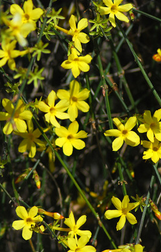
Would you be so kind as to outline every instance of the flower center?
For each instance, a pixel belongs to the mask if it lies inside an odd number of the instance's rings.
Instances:
[[[31,225],[32,224],[34,223],[32,219],[29,217],[30,218],[26,218],[26,220],[25,220],[27,224]]]
[[[79,33],[79,30],[77,28],[74,32],[74,36],[77,37]]]
[[[127,213],[127,208],[122,208],[122,212],[125,216]]]
[[[26,20],[30,20],[28,19],[30,18],[28,14],[25,14],[24,16]]]
[[[28,138],[32,141],[34,141],[34,135],[32,133],[28,133]]]
[[[111,12],[115,13],[118,12],[118,6],[114,4],[111,6]]]
[[[129,132],[127,130],[123,130],[122,133],[124,135],[125,135]]]
[[[50,108],[50,113],[53,114],[55,113],[55,108],[53,107]]]
[[[14,118],[19,118],[19,114],[20,113],[16,112],[15,111]]]
[[[78,230],[77,226],[76,224],[73,228],[73,231],[76,235]]]
[[[74,102],[77,102],[78,99],[76,97],[72,96],[71,100]]]
[[[153,131],[155,129],[157,125],[154,123],[154,122],[150,124],[150,127]]]
[[[154,146],[156,147],[153,147],[153,151],[158,151],[158,147]]]
[[[69,140],[73,138],[73,136],[74,135],[70,134],[67,136],[67,140],[68,138]]]

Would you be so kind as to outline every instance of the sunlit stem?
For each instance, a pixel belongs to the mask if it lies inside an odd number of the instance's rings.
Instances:
[[[63,28],[56,25],[54,27],[59,30],[65,33],[66,34],[68,34],[69,31]]]
[[[72,230],[69,228],[65,228],[54,226],[51,227],[52,229],[53,230],[63,231],[68,232]]]
[[[30,239],[29,241],[31,249],[32,249],[32,252],[36,252],[36,251],[33,244],[32,240]]]

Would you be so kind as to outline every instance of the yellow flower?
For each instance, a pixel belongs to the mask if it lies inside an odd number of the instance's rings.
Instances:
[[[20,137],[24,138],[20,144],[18,148],[18,151],[21,153],[25,153],[23,152],[29,151],[29,157],[32,158],[36,155],[36,144],[40,145],[38,146],[44,145],[44,142],[38,139],[40,137],[41,133],[39,129],[34,130],[33,125],[32,119],[27,121],[28,127],[28,132],[21,133],[19,132],[13,132],[17,135],[22,136]]]
[[[31,230],[35,227],[36,223],[42,222],[43,220],[43,219],[40,215],[36,216],[38,212],[38,208],[35,206],[34,206],[27,212],[25,208],[22,206],[18,206],[16,209],[16,211],[17,215],[23,220],[18,220],[13,222],[12,225],[13,228],[17,230],[23,229],[22,232],[22,237],[26,240],[27,240],[31,239],[33,231]]]
[[[113,204],[117,209],[118,210],[108,210],[105,212],[105,216],[108,220],[109,219],[120,217],[119,221],[118,222],[116,227],[117,231],[122,229],[124,227],[127,217],[127,219],[132,225],[137,223],[137,221],[134,215],[130,213],[131,210],[138,206],[139,203],[129,203],[129,196],[127,195],[125,196],[124,197],[122,203],[117,197],[113,196],[111,200]]]
[[[92,58],[88,53],[86,56],[80,56],[79,57],[78,52],[75,48],[71,48],[71,53],[68,57],[68,59],[64,61],[61,65],[64,69],[71,69],[73,75],[76,79],[79,76],[81,71],[86,72],[87,72],[91,69],[90,68],[88,64],[91,62]]]
[[[70,30],[67,30],[63,28],[56,25],[55,24],[55,28],[56,28],[64,32],[65,34],[73,36],[72,37],[72,41],[74,42],[74,46],[76,47],[79,52],[82,52],[82,47],[81,43],[88,43],[90,40],[87,34],[82,32],[80,32],[88,26],[88,22],[87,18],[82,18],[78,23],[77,28],[76,25],[76,17],[73,15],[72,14],[69,20]]]
[[[157,163],[161,157],[161,143],[155,138],[154,137],[154,141],[153,143],[149,141],[141,141],[141,143],[143,146],[144,147],[148,149],[148,150],[143,152],[143,159],[150,159],[155,163]]]
[[[70,30],[69,29],[68,34],[72,36],[72,39],[74,43],[74,46],[80,51],[78,52],[82,52],[82,47],[81,43],[88,43],[90,39],[89,38],[87,34],[82,32],[80,32],[88,26],[88,22],[87,18],[82,18],[78,23],[77,28],[76,25],[75,19],[77,18],[73,15],[72,14],[69,20]]]
[[[60,147],[63,147],[63,153],[67,156],[68,156],[72,155],[73,151],[73,147],[79,150],[83,149],[85,146],[85,142],[78,138],[85,138],[87,137],[87,133],[86,132],[82,130],[78,132],[79,125],[77,121],[73,121],[69,126],[67,130],[64,126],[60,126],[60,128],[56,128],[55,131],[56,135],[60,137],[55,140],[55,144]]]
[[[113,27],[116,27],[115,18],[115,17],[120,20],[125,22],[129,22],[129,19],[121,12],[126,12],[133,8],[133,5],[129,3],[130,4],[120,5],[120,3],[124,0],[114,0],[114,2],[111,0],[103,0],[104,4],[108,7],[103,7],[101,6],[99,10],[101,15],[104,15],[109,14],[109,20]]]
[[[154,59],[152,60],[155,60],[157,62],[161,62],[161,50],[160,47],[157,51],[157,54],[154,54],[152,58]]]
[[[75,237],[75,239],[77,235],[82,236],[86,236],[88,240],[89,240],[92,234],[91,233],[89,230],[82,230],[78,229],[86,222],[86,217],[87,219],[86,215],[82,215],[77,221],[76,223],[75,220],[72,210],[69,216],[69,218],[65,218],[64,224],[66,224],[70,229],[69,233],[67,233],[71,236],[69,237]]]
[[[67,244],[70,249],[70,250],[67,251],[69,252],[95,252],[96,250],[93,246],[89,245],[85,245],[88,243],[89,239],[88,237],[84,235],[85,236],[82,236],[77,240],[73,238],[68,238],[68,240]]]
[[[143,133],[147,132],[147,138],[152,142],[154,142],[154,136],[155,136],[157,140],[161,141],[161,121],[160,123],[161,115],[161,109],[157,109],[159,110],[156,110],[152,118],[151,113],[151,111],[147,110],[144,112],[143,117],[143,124],[140,125],[138,129],[139,133]]]
[[[137,122],[137,118],[134,116],[132,117],[130,117],[125,124],[124,126],[118,118],[114,118],[113,121],[115,125],[116,125],[118,129],[112,129],[105,131],[104,135],[107,136],[113,136],[117,137],[112,143],[112,147],[113,151],[116,151],[120,149],[123,144],[124,140],[126,144],[132,146],[132,147],[136,146],[140,143],[140,139],[138,135],[133,131],[130,130],[135,126]]]
[[[35,30],[35,25],[32,23],[24,23],[22,17],[20,13],[16,12],[13,17],[12,20],[6,20],[8,19],[4,18],[4,23],[10,28],[6,30],[6,34],[7,34],[12,37],[12,36],[16,38],[18,42],[22,47],[27,46],[27,42],[26,38],[29,33]]]
[[[3,133],[8,135],[9,134],[14,130],[18,130],[20,132],[24,132],[27,130],[27,126],[25,121],[23,120],[28,120],[32,118],[32,113],[28,110],[25,109],[26,107],[22,100],[19,100],[15,110],[14,115],[12,115],[14,110],[14,106],[12,102],[9,99],[5,98],[2,100],[2,104],[5,109],[8,112],[0,112],[0,121],[7,121],[3,129]]]
[[[56,119],[56,117],[60,119],[68,119],[69,117],[70,116],[66,113],[63,112],[68,108],[68,102],[64,101],[59,101],[55,106],[55,102],[57,98],[57,97],[56,93],[52,90],[49,94],[46,100],[46,102],[42,101],[38,102],[38,105],[35,106],[41,111],[45,112],[45,120],[50,123],[54,126],[56,127],[60,127],[60,125]]]
[[[21,52],[18,50],[14,50],[16,46],[17,41],[15,40],[11,42],[6,43],[8,42],[2,41],[2,50],[0,50],[0,58],[3,58],[0,61],[0,67],[4,66],[7,62],[8,60],[8,65],[11,70],[14,70],[16,66],[14,58],[15,58],[21,55]]]
[[[35,20],[39,19],[43,13],[43,10],[41,8],[37,8],[33,9],[33,4],[32,0],[28,0],[24,2],[23,9],[17,4],[13,4],[10,6],[10,10],[11,14],[16,15],[14,14],[19,13],[22,17],[23,24],[24,23],[33,23],[35,26]],[[35,28],[36,30],[36,27]]]
[[[117,248],[119,249],[113,249],[115,250],[108,249],[101,252],[143,252],[143,248],[145,248],[141,245],[139,244],[133,245],[135,244],[129,244],[125,245],[122,245]]]
[[[89,96],[90,91],[87,88],[83,89],[80,92],[80,84],[75,80],[74,80],[70,82],[70,89],[69,91],[65,90],[62,89],[58,90],[57,95],[59,98],[67,103],[69,103],[68,110],[69,118],[72,122],[73,121],[78,117],[78,110],[80,110],[83,112],[88,112],[89,110],[89,105],[83,100],[86,100]]]

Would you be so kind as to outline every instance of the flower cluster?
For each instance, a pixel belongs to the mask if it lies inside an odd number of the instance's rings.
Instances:
[[[108,15],[109,13],[109,21],[113,27],[116,27],[116,24],[115,17],[120,20],[128,23],[129,21],[129,19],[121,12],[127,12],[133,8],[133,5],[131,3],[122,5],[119,4],[124,0],[117,1],[119,0],[103,0],[104,5],[105,3],[105,7],[103,6],[98,6],[98,10],[101,15]]]
[[[72,155],[73,151],[73,147],[79,150],[83,149],[85,147],[85,143],[79,138],[87,138],[87,133],[82,130],[78,132],[79,126],[78,122],[75,120],[78,116],[78,110],[85,112],[89,112],[89,105],[85,101],[89,96],[90,91],[86,88],[80,90],[81,88],[80,84],[76,80],[72,80],[70,84],[70,89],[69,91],[62,89],[57,90],[57,94],[52,90],[45,101],[39,101],[36,107],[41,111],[45,112],[45,121],[55,127],[55,134],[59,137],[55,141],[55,145],[63,148],[63,153],[68,156]],[[57,120],[57,118],[62,120],[66,119],[70,119],[71,123],[68,128],[61,126]],[[55,104],[57,97],[61,100]],[[67,109],[67,113],[65,112]]]
[[[61,240],[65,245],[69,247],[69,252],[84,251],[95,252],[96,250],[93,246],[89,245],[87,245],[92,234],[89,230],[81,230],[80,227],[85,223],[87,218],[86,215],[82,215],[76,222],[75,220],[73,212],[71,212],[69,216],[69,218],[65,218],[64,224],[67,226],[68,226],[68,228],[58,227],[53,225],[51,229],[56,230],[68,232],[66,238],[62,237]],[[60,240],[60,237],[59,238]]]
[[[19,206],[16,208],[16,212],[18,216],[19,217],[23,220],[18,220],[13,222],[12,225],[13,228],[17,230],[23,229],[22,230],[22,237],[26,240],[32,239],[31,238],[35,227],[37,227],[38,230],[39,228],[39,232],[43,232],[45,230],[43,225],[41,225],[41,223],[43,220],[43,218],[39,215],[37,215],[38,211],[38,208],[35,206],[34,206],[27,212],[24,206]]]
[[[76,24],[76,17],[73,15],[72,14],[69,20],[70,30],[67,30],[56,25],[55,28],[56,28],[62,31],[66,34],[72,36],[73,45],[71,46],[70,53],[67,60],[66,60],[60,65],[65,69],[71,69],[74,78],[77,78],[80,74],[81,70],[83,72],[87,72],[90,70],[89,63],[91,62],[92,58],[88,53],[86,56],[80,56],[80,55],[82,52],[82,47],[81,43],[85,44],[89,42],[90,39],[86,33],[82,32],[88,25],[88,20],[85,18],[83,18],[79,21],[77,27]]]
[[[117,138],[112,142],[112,147],[113,151],[115,151],[119,150],[122,146],[124,142],[128,145],[134,147],[140,144],[144,147],[148,149],[148,150],[143,152],[143,159],[150,159],[155,163],[157,163],[161,157],[161,109],[159,109],[154,112],[153,116],[151,115],[151,111],[147,110],[143,113],[143,118],[139,117],[138,121],[136,116],[134,116],[129,118],[124,125],[121,122],[118,118],[114,118],[113,121],[116,126],[119,129],[114,129],[106,130],[104,134],[106,136],[113,136]],[[138,134],[131,130],[135,127],[134,126],[140,121],[141,123],[138,128],[138,132],[141,133],[146,133],[147,137],[149,141],[145,140],[140,141],[140,136],[139,138]]]
[[[85,145],[84,141],[79,138],[87,138],[87,134],[84,130],[78,131],[79,125],[76,119],[78,116],[78,111],[87,112],[89,111],[89,105],[85,101],[89,96],[90,91],[87,88],[81,89],[80,83],[74,80],[70,84],[70,90],[59,89],[57,93],[52,90],[49,94],[46,100],[42,101],[35,102],[35,107],[41,111],[45,113],[44,120],[45,118],[45,122],[54,127],[55,134],[59,137],[55,141],[55,145],[63,148],[64,154],[68,156],[72,155],[73,151],[73,147],[79,150],[83,149]],[[19,152],[23,153],[27,151],[30,158],[33,158],[36,154],[36,144],[40,147],[45,149],[46,143],[39,139],[44,129],[34,129],[32,118],[32,113],[26,107],[22,100],[19,100],[15,108],[12,102],[4,97],[2,104],[7,112],[0,112],[0,121],[6,120],[7,122],[3,129],[4,134],[9,134],[13,133],[20,136],[25,139],[19,144],[18,150]],[[64,120],[65,119],[70,119],[71,123],[67,128],[59,124],[58,119]],[[60,101],[55,103],[59,96]],[[27,123],[24,121],[26,119]]]
[[[121,245],[117,248],[119,249],[113,249],[111,250],[107,249],[101,252],[143,252],[144,247],[140,244],[135,244],[137,245],[131,244],[127,244],[125,245]]]
[[[69,218],[65,218],[64,224],[69,227],[67,228],[59,227],[58,225],[54,225],[54,224],[50,226],[53,231],[57,230],[60,231],[67,232],[67,235],[62,237],[59,235],[58,239],[65,245],[70,248],[69,252],[84,251],[95,252],[96,250],[93,246],[89,245],[87,245],[92,234],[89,230],[81,230],[80,227],[85,223],[87,218],[86,215],[82,215],[76,222],[72,211],[69,216]],[[22,229],[22,237],[26,240],[27,240],[31,239],[33,232],[34,231],[38,233],[42,233],[42,235],[45,230],[45,227],[41,224],[43,220],[43,218],[39,215],[37,215],[38,213],[42,215],[46,215],[55,219],[56,220],[60,220],[64,218],[63,216],[58,213],[49,212],[35,206],[34,206],[27,212],[24,206],[18,206],[16,209],[16,214],[23,220],[17,220],[12,223],[12,227],[16,230],[18,230]]]
[[[122,229],[124,226],[126,221],[126,217],[129,222],[129,223],[133,225],[137,223],[137,221],[134,215],[129,212],[139,205],[139,203],[129,203],[129,196],[127,195],[125,196],[124,197],[122,203],[117,197],[113,196],[111,200],[114,205],[117,209],[118,210],[107,210],[105,213],[105,218],[109,219],[113,218],[120,217],[120,218],[117,224],[116,229],[117,231]]]
[[[0,58],[2,58],[0,61],[0,67],[4,66],[7,62],[8,60],[8,65],[11,70],[15,70],[16,66],[16,64],[14,58],[18,57],[19,56],[23,56],[29,51],[27,50],[23,51],[17,50],[15,50],[16,44],[17,42],[23,47],[27,46],[27,41],[26,37],[33,31],[35,31],[37,27],[36,25],[36,21],[42,16],[43,12],[44,11],[40,8],[34,8],[32,0],[26,0],[23,6],[23,10],[18,4],[12,4],[10,7],[10,13],[12,14],[7,16],[5,15],[2,16],[2,20],[6,28],[3,32],[2,37],[2,49],[0,49]]]

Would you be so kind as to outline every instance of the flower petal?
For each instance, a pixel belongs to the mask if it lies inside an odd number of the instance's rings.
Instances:
[[[73,151],[73,147],[70,141],[66,141],[64,145],[63,146],[63,153],[67,156],[68,156],[72,155]]]
[[[119,220],[117,224],[116,229],[117,231],[122,229],[124,227],[126,220],[126,216],[124,215],[122,215]]]
[[[20,206],[19,205],[16,209],[16,213],[20,218],[25,220],[28,216],[28,214],[25,208],[26,207]]]
[[[104,216],[108,219],[116,218],[121,216],[122,212],[121,210],[107,210],[104,215],[106,215]]]
[[[18,149],[19,152],[24,153],[26,151],[27,151],[28,140],[26,139],[22,140],[22,141],[19,146]]]
[[[79,229],[86,221],[87,220],[87,216],[86,215],[82,215],[77,221],[76,224]]]
[[[127,213],[126,218],[127,216],[127,221],[128,219],[129,223],[133,225],[137,223],[136,217],[132,214],[131,213]]]
[[[72,122],[69,126],[68,129],[68,130],[72,135],[77,133],[79,128],[79,125],[77,121]]]
[[[119,150],[122,146],[124,141],[123,142],[123,138],[119,137],[117,137],[112,143],[112,147],[113,151],[115,151]]]
[[[119,210],[121,210],[121,202],[117,197],[113,196],[111,200],[114,206]]]
[[[121,12],[127,12],[134,7],[133,6],[130,2],[129,4],[126,4],[118,6],[118,10]],[[122,2],[122,1],[121,0],[121,2]]]
[[[35,206],[33,206],[29,211],[28,215],[30,215],[28,216],[32,218],[36,216],[38,212],[38,208]]]
[[[82,18],[78,23],[78,30],[80,31],[84,29],[88,26],[88,19],[86,18]]]
[[[129,131],[136,125],[137,121],[137,120],[136,116],[132,116],[134,117],[130,117],[127,121],[125,125],[125,129]]]
[[[18,230],[22,229],[25,225],[25,221],[23,220],[19,220],[15,221],[12,223],[12,227],[16,230]]]
[[[22,237],[26,240],[27,240],[31,239],[33,231],[30,230],[30,226],[25,226],[23,229],[22,233]]]

